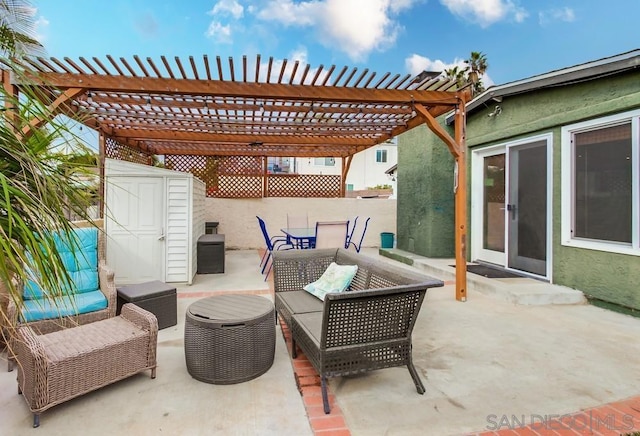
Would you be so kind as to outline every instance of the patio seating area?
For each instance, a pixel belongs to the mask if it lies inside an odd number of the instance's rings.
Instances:
[[[178,325],[158,331],[157,378],[150,382],[148,374],[138,374],[45,411],[40,429],[31,429],[32,416],[24,400],[17,393],[16,372],[0,372],[0,411],[1,433],[16,435],[44,432],[51,434],[192,434],[320,435],[331,429],[336,434],[371,435],[452,435],[485,433],[517,434],[509,430],[521,424],[530,425],[538,434],[549,434],[561,424],[582,433],[621,434],[640,429],[640,369],[633,363],[640,350],[640,320],[585,304],[553,305],[520,305],[470,289],[467,303],[455,301],[455,286],[447,275],[442,277],[446,286],[428,290],[413,331],[413,361],[427,392],[417,395],[404,367],[389,368],[364,374],[329,379],[331,415],[324,415],[317,377],[303,355],[292,361],[285,335],[277,325],[274,363],[267,372],[247,382],[227,385],[204,384],[188,375],[183,346],[186,307],[204,297],[229,294],[251,294],[273,299],[273,285],[261,275],[259,251],[227,251],[224,274],[198,275],[191,286],[177,286]],[[377,249],[363,248],[362,253],[404,268],[412,268],[377,254]],[[529,279],[493,279],[499,283],[527,287]]]

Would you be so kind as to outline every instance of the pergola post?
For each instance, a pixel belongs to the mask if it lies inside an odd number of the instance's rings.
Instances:
[[[456,300],[465,302],[467,297],[466,290],[467,285],[466,268],[466,211],[467,195],[466,182],[465,123],[465,102],[462,98],[455,109],[455,139],[451,137],[422,104],[415,104],[415,110],[424,120],[430,130],[443,140],[448,147],[455,160],[454,189],[455,219],[454,217],[455,235],[456,292]]]
[[[346,179],[352,162],[353,156],[350,156],[346,157],[342,157],[342,161],[341,182],[340,197],[344,198],[346,195]]]
[[[467,208],[466,148],[465,138],[466,136],[466,120],[464,104],[457,106],[455,113],[455,142],[459,145],[455,156],[457,180],[455,182],[455,233],[456,279],[456,300],[461,301],[466,301],[467,296],[466,289],[467,285],[466,268]]]

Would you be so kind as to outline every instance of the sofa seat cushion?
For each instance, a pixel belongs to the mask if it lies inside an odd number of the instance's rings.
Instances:
[[[48,319],[53,319],[65,316],[70,316],[102,310],[107,308],[108,304],[108,300],[100,290],[51,298],[24,300],[20,316],[22,322],[30,322]]]
[[[298,291],[290,291],[277,293],[277,297],[284,306],[286,306],[291,314],[314,312],[322,312],[323,308],[323,302],[314,296],[303,290]]]
[[[294,315],[293,320],[305,334],[314,344],[319,349],[321,336],[323,315],[322,312],[314,312],[312,313],[303,313]]]

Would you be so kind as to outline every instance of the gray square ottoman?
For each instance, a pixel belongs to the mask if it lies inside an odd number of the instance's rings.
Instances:
[[[158,321],[158,329],[166,328],[177,324],[177,296],[175,287],[161,281],[152,281],[144,283],[126,285],[117,288],[117,314],[119,315],[123,304],[132,303],[154,314]]]

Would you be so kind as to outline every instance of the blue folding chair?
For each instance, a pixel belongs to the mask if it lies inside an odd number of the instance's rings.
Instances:
[[[348,229],[347,240],[346,238],[345,248],[347,248],[348,249],[351,243],[352,238],[356,227],[359,216],[356,216],[353,221],[353,225],[349,231]]]
[[[269,262],[271,259],[273,250],[288,249],[292,249],[296,248],[292,244],[288,243],[285,237],[276,236],[270,237],[267,230],[265,221],[257,215],[256,217],[258,220],[266,245],[266,250],[261,260],[260,266],[262,266],[261,274],[265,274],[265,281],[267,280],[272,266]]]
[[[352,229],[352,234],[350,238],[346,248],[353,246],[358,254],[361,249],[361,246],[365,236],[367,230],[368,224],[371,218],[369,217],[368,217],[365,222],[363,230],[361,235],[358,244],[357,244],[353,242],[353,230],[355,230],[355,226],[354,224],[354,229]]]

